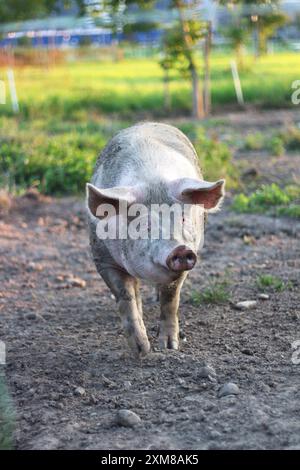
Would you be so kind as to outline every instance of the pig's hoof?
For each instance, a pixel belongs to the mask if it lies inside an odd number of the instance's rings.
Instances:
[[[134,335],[130,335],[128,338],[128,342],[131,349],[137,356],[144,356],[150,352],[150,345],[149,341],[147,337],[143,338],[138,337]]]
[[[167,349],[178,350],[179,346],[179,343],[177,338],[170,335],[159,336],[159,343],[160,349]]]

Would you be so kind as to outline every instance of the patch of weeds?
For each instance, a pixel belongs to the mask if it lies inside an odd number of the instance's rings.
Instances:
[[[261,150],[264,146],[264,137],[262,133],[258,132],[252,134],[248,134],[245,140],[244,145],[244,149],[247,150]]]
[[[288,150],[299,150],[300,148],[300,129],[295,126],[292,126],[280,133],[280,137],[281,137],[285,145]]]
[[[285,150],[284,142],[282,138],[278,136],[273,136],[267,143],[267,147],[271,154],[275,155],[276,156],[281,156],[284,154]]]
[[[192,291],[191,296],[191,303],[196,306],[203,304],[223,304],[229,301],[230,295],[228,288],[229,282],[224,280],[222,281],[217,281],[211,284],[201,292],[196,291]]]
[[[235,165],[233,165],[232,158],[232,154],[228,146],[217,138],[209,138],[207,137],[203,128],[198,128],[197,136],[193,141],[196,150],[200,161],[200,166],[205,169],[205,178],[210,181],[221,178],[226,178],[226,185],[230,188],[235,188],[239,186],[239,173]]]
[[[4,382],[4,376],[0,373],[0,450],[7,450],[12,449],[13,445],[13,434],[15,426],[14,424],[15,420],[15,415],[12,406],[11,400],[9,396],[7,388]]]
[[[271,215],[288,215],[294,217],[299,217],[299,208],[298,199],[300,199],[300,189],[296,186],[288,186],[282,190],[278,185],[274,184],[268,185],[264,185],[250,195],[240,194],[236,196],[233,201],[232,208],[235,211],[241,213],[267,213]]]
[[[256,280],[256,284],[259,289],[263,291],[270,290],[280,292],[291,287],[291,283],[289,282],[285,283],[282,279],[276,276],[274,276],[270,274],[264,274],[259,276]]]

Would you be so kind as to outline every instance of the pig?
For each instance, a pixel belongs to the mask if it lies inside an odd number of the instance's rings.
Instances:
[[[219,208],[225,193],[225,180],[221,179],[215,182],[204,181],[199,164],[199,159],[191,142],[181,131],[170,125],[153,122],[141,122],[119,132],[110,140],[97,160],[91,182],[86,184],[86,202],[92,255],[98,272],[115,297],[125,333],[131,348],[137,355],[146,355],[151,349],[143,319],[142,299],[140,293],[140,281],[146,281],[158,287],[160,303],[160,311],[159,344],[162,349],[179,349],[179,335],[178,312],[181,289],[189,271],[196,265],[198,248],[203,245],[203,233],[204,219],[209,212],[215,211]],[[129,211],[136,204],[150,210],[152,206],[172,207],[175,203],[185,209],[182,217],[173,224],[169,238],[165,236],[157,216],[152,218],[159,227],[159,237],[124,237],[120,235],[120,227],[128,226],[133,217],[125,219],[120,207],[125,205]],[[107,225],[119,226],[115,237],[107,237],[99,236],[98,227],[104,220]],[[112,207],[113,211],[100,210]],[[151,227],[151,219],[146,217]]]

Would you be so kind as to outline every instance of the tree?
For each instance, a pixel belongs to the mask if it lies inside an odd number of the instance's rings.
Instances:
[[[255,28],[257,33],[258,47],[258,55],[266,54],[267,50],[267,43],[268,39],[272,37],[280,27],[284,26],[290,19],[282,12],[278,11],[276,12],[267,12],[262,15],[257,15],[256,21],[252,21],[252,28]]]
[[[182,76],[189,78],[191,80],[192,90],[193,116],[196,118],[204,118],[203,99],[198,70],[199,66],[196,56],[196,47],[199,40],[203,38],[205,33],[204,24],[194,20],[186,20],[181,15],[180,22],[170,29],[165,32],[163,42],[163,57],[160,62],[163,69],[168,73],[170,69],[174,68],[178,70]]]
[[[243,48],[248,41],[250,34],[249,23],[246,19],[241,19],[241,20],[230,25],[225,29],[223,31],[224,36],[229,40],[230,45],[233,49],[235,53],[237,63],[239,67],[243,67]]]
[[[84,5],[84,0],[64,0],[60,2],[56,0],[26,0],[26,2],[23,0],[0,0],[0,23],[29,20],[27,19],[41,18],[45,17],[51,13],[56,11],[57,12],[68,9],[75,5],[77,6],[78,13],[82,13]]]

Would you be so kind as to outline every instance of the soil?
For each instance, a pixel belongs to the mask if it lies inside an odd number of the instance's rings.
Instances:
[[[180,351],[159,351],[157,340],[159,306],[153,299],[153,290],[147,286],[143,287],[145,321],[153,351],[142,360],[132,357],[123,335],[114,299],[96,271],[90,256],[83,201],[73,198],[44,198],[33,193],[15,200],[8,214],[2,216],[0,223],[0,316],[1,340],[5,341],[7,350],[6,378],[16,411],[15,448],[21,449],[300,449],[300,365],[292,361],[292,343],[300,338],[299,279],[299,220],[284,218],[273,218],[262,215],[237,214],[230,211],[230,194],[222,211],[209,217],[201,260],[191,274],[183,289],[180,311],[182,337]],[[192,304],[192,293],[201,291],[211,284],[225,279],[229,282],[230,300],[220,304]],[[263,273],[280,277],[285,282],[281,291],[268,290],[269,299],[261,300],[257,279]],[[134,427],[120,426],[116,418],[119,409],[128,409],[138,414],[142,421]],[[299,155],[273,158],[277,174],[289,164],[295,172],[299,171]],[[220,388],[229,381],[237,385],[239,393],[220,397]],[[236,302],[255,299],[258,303],[250,310],[236,310]],[[261,165],[259,171],[268,178],[268,166]],[[215,369],[206,375],[202,370],[205,365]],[[248,155],[244,162],[254,166]]]

